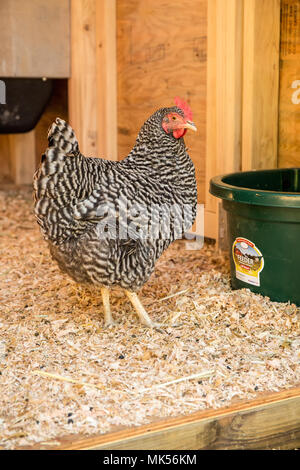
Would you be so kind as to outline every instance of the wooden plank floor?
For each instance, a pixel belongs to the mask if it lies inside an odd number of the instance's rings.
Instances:
[[[247,401],[240,401],[229,407],[198,412],[182,417],[160,420],[147,425],[119,430],[108,434],[90,437],[78,436],[71,436],[55,440],[61,443],[52,447],[35,445],[32,449],[85,450],[174,450],[219,449],[293,449],[300,446],[300,386],[286,391],[259,395],[255,400]]]

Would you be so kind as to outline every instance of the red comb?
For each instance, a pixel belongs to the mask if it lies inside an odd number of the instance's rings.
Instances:
[[[192,112],[190,106],[183,100],[179,97],[178,96],[174,98],[175,104],[178,107],[183,110],[186,119],[192,121]]]

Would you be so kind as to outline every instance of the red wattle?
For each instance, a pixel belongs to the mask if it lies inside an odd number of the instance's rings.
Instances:
[[[173,136],[178,139],[182,137],[186,134],[187,129],[183,128],[179,129],[175,129],[173,132]]]

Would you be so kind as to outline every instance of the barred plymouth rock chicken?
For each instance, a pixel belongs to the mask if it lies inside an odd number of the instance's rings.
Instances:
[[[48,134],[49,145],[34,176],[35,215],[44,237],[48,243],[52,257],[56,260],[61,270],[79,283],[99,285],[102,295],[106,326],[113,323],[109,300],[109,288],[116,286],[124,288],[142,322],[148,326],[154,326],[136,293],[149,278],[154,269],[157,260],[170,243],[179,238],[191,227],[196,215],[197,191],[194,166],[187,152],[183,138],[187,129],[196,130],[189,106],[179,98],[175,98],[175,106],[157,110],[142,126],[133,148],[127,157],[121,161],[111,161],[99,158],[88,158],[81,154],[73,129],[64,121],[57,118],[50,128]]]

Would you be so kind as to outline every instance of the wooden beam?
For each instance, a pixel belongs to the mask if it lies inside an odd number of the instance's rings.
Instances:
[[[242,16],[243,9],[241,0],[217,0],[217,58],[216,65],[217,69],[216,98],[217,128],[217,173],[226,173],[240,170],[241,152],[241,136],[242,84]]]
[[[279,72],[280,11],[280,0],[244,0],[244,34],[243,38],[244,50],[243,57],[244,61],[243,68],[243,130],[242,153],[242,170],[273,168],[277,167],[278,114]]]
[[[87,156],[94,156],[112,159],[117,159],[117,141],[116,92],[116,35],[115,0],[71,0],[71,77],[69,81],[69,109],[70,123],[75,129],[81,151]]]
[[[300,446],[300,388],[295,388],[279,392],[260,394],[256,399],[245,401],[239,401],[225,408],[204,410],[185,416],[155,421],[149,424],[138,427],[132,427],[101,435],[88,437],[80,436],[70,436],[63,438],[54,438],[61,444],[52,446],[47,445],[47,449],[74,450],[102,450],[106,449],[113,450],[146,449],[164,450],[168,449],[172,450],[223,449],[292,449]],[[46,448],[38,444],[30,448],[37,449]]]
[[[92,0],[71,0],[71,77],[69,81],[69,120],[76,133],[77,138],[82,152],[88,156],[96,156],[97,152],[97,115],[96,58],[95,17],[95,2]]]
[[[117,160],[117,61],[116,56],[117,52],[116,35],[116,0],[104,0],[96,3],[96,30],[97,52],[96,60],[97,66],[97,76],[98,98],[97,115],[98,121],[97,125],[98,133],[98,148],[99,156],[110,159]]]
[[[207,63],[207,125],[206,158],[206,216],[205,235],[218,240],[218,219],[219,215],[218,200],[209,194],[209,181],[215,175],[239,170],[241,162],[241,120],[242,98],[242,24],[243,3],[239,0],[208,0],[208,40]]]

